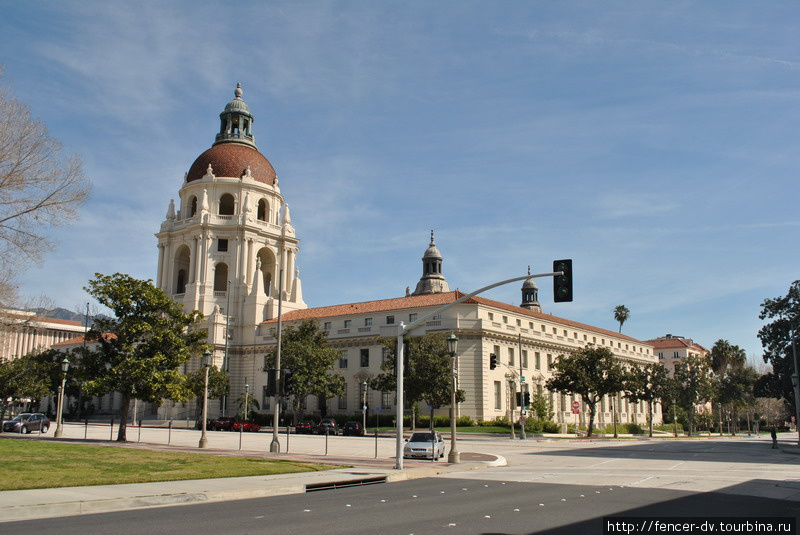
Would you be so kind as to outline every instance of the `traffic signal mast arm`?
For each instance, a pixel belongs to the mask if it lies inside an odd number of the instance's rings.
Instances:
[[[397,327],[397,351],[396,360],[397,364],[396,391],[397,404],[396,419],[396,462],[395,469],[403,470],[403,431],[404,390],[403,379],[404,374],[403,363],[403,336],[422,324],[430,318],[468,299],[493,288],[514,282],[535,278],[563,276],[564,271],[557,271],[548,273],[530,274],[498,282],[481,288],[435,310],[408,324],[400,323]]]

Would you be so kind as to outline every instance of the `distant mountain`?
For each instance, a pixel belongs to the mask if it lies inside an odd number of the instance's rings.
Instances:
[[[30,311],[41,317],[53,319],[56,319],[72,321],[83,323],[85,322],[85,315],[81,313],[71,311],[60,307],[57,307],[52,309],[46,309],[40,308],[30,309]],[[91,315],[89,318],[89,325],[90,327],[94,324],[94,319]],[[103,315],[97,315],[100,317],[107,317]]]

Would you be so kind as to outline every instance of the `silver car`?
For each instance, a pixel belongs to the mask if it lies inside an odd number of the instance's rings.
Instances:
[[[403,452],[404,458],[416,458],[431,459],[444,457],[445,449],[444,441],[441,433],[437,432],[433,433],[429,432],[414,432],[406,442]]]
[[[25,434],[35,431],[39,431],[44,434],[49,430],[50,421],[43,413],[23,413],[16,416],[14,419],[3,422],[3,432],[13,432]]]

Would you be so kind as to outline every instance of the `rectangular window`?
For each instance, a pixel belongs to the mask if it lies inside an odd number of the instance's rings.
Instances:
[[[521,359],[521,364],[523,368],[528,368],[528,351],[526,350],[522,350]]]
[[[502,361],[501,360],[500,346],[496,345],[494,346],[493,347],[493,353],[497,356],[497,360],[498,364]]]
[[[390,325],[395,323],[395,318],[392,314],[392,316],[386,316],[386,324],[389,325]]]
[[[371,318],[365,318],[364,323],[365,326],[372,326],[373,319]]]
[[[417,315],[416,313],[412,313],[410,314],[409,315],[409,322],[413,322],[417,320]]]
[[[348,367],[348,351],[346,350],[342,350],[340,354],[339,364],[339,368],[342,369],[347,369]]]
[[[370,349],[366,348],[360,350],[360,367],[369,367],[369,350]]]
[[[664,359],[664,354],[663,352],[659,352],[658,357],[659,355],[659,359]]]
[[[509,323],[508,322],[508,317],[506,316],[502,316],[502,322],[505,324]]]
[[[541,368],[541,356],[539,352],[535,352],[535,368],[536,370],[540,370]]]
[[[494,381],[494,406],[495,410],[502,410],[502,387],[500,381]]]
[[[228,250],[228,239],[218,239],[218,249],[217,247],[218,252],[227,252]]]
[[[331,330],[332,324],[331,322],[324,322],[324,330],[328,330],[327,331]]]
[[[344,328],[350,328],[352,324],[352,320],[344,320]]]
[[[552,356],[553,355],[549,354],[547,356],[547,370],[552,370],[552,362],[553,364]]]
[[[393,392],[389,391],[381,392],[381,409],[390,409],[392,406],[392,396]]]
[[[674,358],[680,358],[680,355],[678,351],[675,351],[674,354]]]
[[[514,348],[508,348],[508,365],[512,367],[516,366],[515,365],[515,352]]]
[[[546,327],[545,325],[541,325],[541,330],[542,332],[546,332]]]
[[[262,390],[261,410],[266,410],[266,408],[270,406],[269,405],[271,398],[267,395],[267,391],[268,387],[265,385]]]
[[[495,320],[494,319],[494,314],[491,312],[489,312],[488,315],[488,319],[491,321]]]
[[[347,408],[347,384],[345,383],[344,387],[344,391],[343,395],[339,396],[338,399],[338,409],[341,410],[346,410]]]
[[[269,369],[270,368],[269,357],[268,355],[264,355],[263,358],[263,364],[262,371],[265,371]]]
[[[516,325],[519,327],[521,327],[521,320],[519,319],[516,320]]]

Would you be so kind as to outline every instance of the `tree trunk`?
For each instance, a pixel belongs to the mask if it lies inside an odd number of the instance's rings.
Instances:
[[[649,437],[653,438],[653,416],[652,401],[648,401],[648,419]]]
[[[594,403],[586,403],[589,407],[589,420],[587,428],[587,437],[592,437],[594,425],[595,413],[596,408]]]
[[[434,410],[432,406],[431,405],[430,414],[430,430],[433,431],[434,429]]]
[[[117,441],[122,442],[127,441],[126,436],[128,413],[130,408],[131,394],[129,393],[122,393],[122,398],[121,402],[119,427]]]

